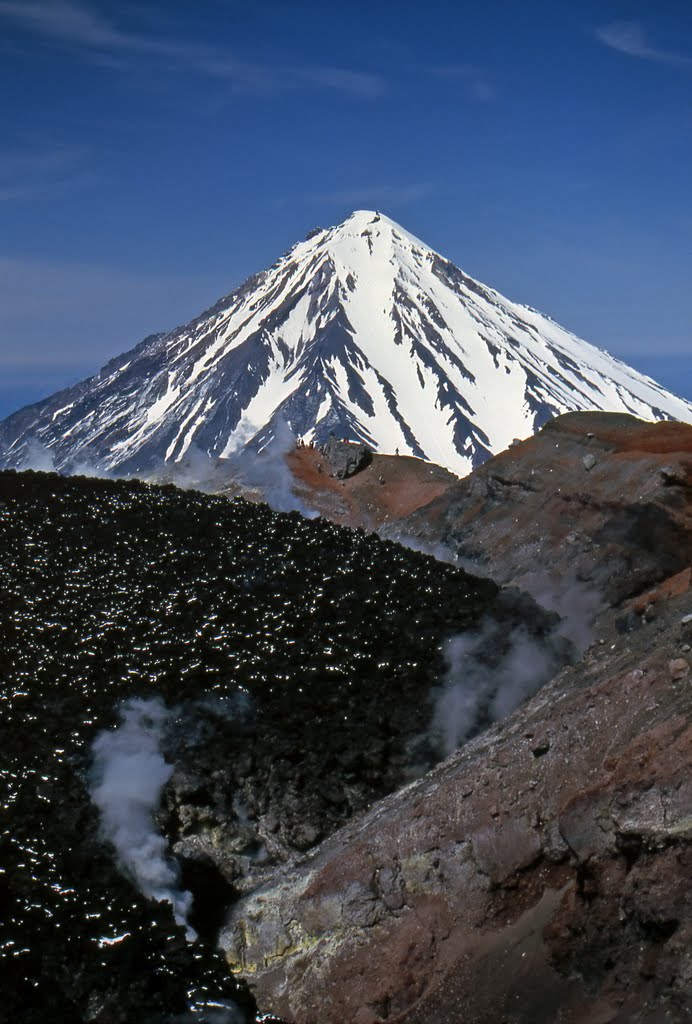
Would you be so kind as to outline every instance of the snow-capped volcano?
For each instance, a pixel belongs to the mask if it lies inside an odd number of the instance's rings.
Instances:
[[[335,228],[314,231],[269,269],[254,276],[189,325],[148,338],[89,379],[12,415],[0,425],[0,466],[22,465],[32,444],[46,446],[58,468],[86,462],[99,469],[138,472],[183,459],[190,449],[225,459],[247,445],[263,448],[283,419],[298,438],[323,443],[330,433],[367,443],[374,451],[415,455],[462,474],[561,412],[589,409],[628,412],[642,418],[692,420],[692,405],[562,328],[541,313],[511,301],[467,275],[388,218],[376,212],[357,211]]]

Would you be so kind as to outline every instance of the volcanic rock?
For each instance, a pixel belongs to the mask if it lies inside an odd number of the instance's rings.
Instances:
[[[680,640],[679,614],[692,604],[690,594],[671,601],[661,621],[635,644],[618,640],[610,615],[606,645],[597,645],[579,666],[566,669],[502,725],[495,726],[426,775],[336,834],[302,862],[282,870],[235,906],[221,938],[232,969],[250,978],[259,1002],[301,1024],[330,1024],[349,1019],[364,1024],[451,1024],[508,1020],[530,1024],[586,1024],[593,1021],[687,1021],[691,1015],[692,881],[692,693],[685,680],[670,681],[667,656]]]
[[[689,674],[690,670],[689,662],[684,658],[675,658],[670,661],[668,666],[671,679],[676,680],[682,679]]]
[[[169,332],[153,335],[105,365],[97,374],[0,421],[0,466],[45,468],[50,459],[58,470],[88,465],[100,473],[149,475],[177,469],[192,456],[225,463],[244,450],[262,452],[288,425],[299,440],[323,446],[332,433],[385,454],[398,452],[436,463],[462,476],[509,445],[515,436],[528,436],[558,413],[579,409],[607,409],[654,419],[692,420],[692,404],[567,331],[536,310],[514,302],[473,278],[381,213],[356,210],[344,223],[315,233],[189,323]]]
[[[692,509],[688,489],[669,481],[686,479],[692,462],[692,431],[686,426],[646,424],[629,417],[586,414],[558,418],[537,435],[495,458],[412,513],[401,525],[416,545],[439,545],[497,579],[528,587],[574,619],[599,617],[581,632],[584,660],[561,673],[502,724],[492,727],[422,779],[384,800],[303,859],[277,871],[234,907],[222,938],[232,970],[250,978],[261,1005],[284,1013],[300,1024],[327,1024],[349,1018],[362,1024],[454,1024],[463,1021],[585,1024],[592,1021],[687,1021],[691,1016],[692,863],[692,706],[684,652],[692,620]],[[596,452],[585,491],[583,457]]]
[[[445,673],[444,645],[448,636],[493,620],[498,652],[507,633],[521,624],[562,663],[568,651],[550,639],[557,620],[492,583],[365,533],[239,501],[140,483],[7,471],[0,473],[0,554],[3,577],[0,776],[0,806],[9,815],[0,832],[0,967],[4,1014],[21,1022],[58,1020],[163,1024],[188,1011],[189,992],[238,1003],[253,1017],[253,999],[226,972],[211,943],[225,901],[260,882],[277,865],[306,850],[379,797],[397,788],[436,760],[428,736],[433,707],[428,695]],[[190,947],[167,905],[148,902],[119,869],[113,849],[101,838],[97,811],[89,796],[92,740],[113,725],[123,699],[161,697],[170,712],[162,753],[174,769],[158,817],[195,898],[192,922],[202,938]]]
[[[326,461],[319,450],[307,447],[297,447],[286,455],[286,464],[293,478],[293,490],[302,505],[339,524],[375,530],[387,523],[395,523],[439,497],[451,486],[458,482],[458,478],[445,469],[409,456],[375,454],[352,476],[339,481],[330,475]]]
[[[459,560],[498,581],[524,587],[549,602],[556,592],[569,601],[575,583],[603,596],[614,605],[688,568],[692,560],[692,500],[686,490],[665,484],[660,468],[686,475],[692,470],[692,425],[671,423],[648,424],[629,416],[603,413],[574,413],[553,419],[536,435],[485,463],[469,476],[385,531],[385,535],[408,537],[421,544],[446,546]],[[597,454],[598,460],[586,477],[582,462],[586,454]]]
[[[4,1012],[12,1019],[163,1023],[190,1012],[189,993],[240,1003],[250,1021],[258,1008],[299,1024],[451,1024],[507,1020],[521,1024],[686,1021],[691,1015],[692,692],[682,666],[692,635],[692,492],[683,483],[692,468],[692,428],[596,414],[562,417],[462,480],[412,457],[378,456],[351,478],[332,478],[319,450],[300,447],[287,455],[300,495],[336,518],[409,534],[406,542],[483,569],[485,580],[359,530],[174,488],[31,473],[0,473],[0,556],[3,570],[1,802],[13,819],[0,832],[0,962]],[[147,902],[123,875],[102,836],[89,789],[92,739],[115,722],[123,698],[160,695],[170,712],[162,752],[174,770],[156,818],[195,896],[199,946],[188,946],[167,905]],[[453,634],[460,640],[462,677],[478,682],[471,739],[441,765],[433,727],[451,668],[444,658]],[[538,675],[529,659],[529,701],[497,725],[481,677],[523,665],[517,634],[547,658]],[[223,941],[230,967],[253,987],[237,986],[211,945],[223,918]],[[523,593],[495,581],[529,588],[568,617],[562,624]],[[585,652],[576,665],[564,632]],[[586,474],[582,458],[593,451],[596,463]]]
[[[323,448],[323,453],[328,462],[334,476],[341,480],[352,476],[367,465],[372,459],[372,451],[366,446],[362,444],[357,444],[344,440],[340,440],[331,436]]]

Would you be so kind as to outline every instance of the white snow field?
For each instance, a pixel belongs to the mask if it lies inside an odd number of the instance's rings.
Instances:
[[[337,227],[315,231],[269,269],[255,276],[188,326],[148,339],[89,379],[0,423],[0,465],[21,465],[30,444],[47,447],[57,468],[86,463],[100,470],[134,472],[181,460],[190,449],[226,459],[248,445],[261,450],[271,438],[279,419],[286,420],[297,438],[322,442],[332,433],[367,443],[374,451],[415,455],[462,475],[518,438],[530,435],[550,417],[567,411],[593,409],[629,413],[641,418],[692,420],[692,405],[528,307],[515,303],[470,277],[384,215],[359,210]]]

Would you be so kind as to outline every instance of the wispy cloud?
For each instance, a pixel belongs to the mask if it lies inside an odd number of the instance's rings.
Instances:
[[[237,60],[223,50],[205,44],[155,36],[140,32],[123,30],[90,7],[65,0],[0,0],[0,19],[24,30],[78,50],[85,56],[106,67],[121,68],[128,65],[124,61],[141,57],[154,58],[176,71],[184,70],[208,77],[225,80],[238,91],[255,94],[273,94],[299,88],[318,88],[336,91],[367,99],[375,98],[385,92],[385,84],[381,77],[372,73],[329,66],[278,66]]]
[[[0,203],[61,193],[67,188],[85,184],[90,179],[87,168],[88,152],[85,147],[53,144],[43,140],[0,151]]]
[[[633,57],[680,67],[692,68],[692,58],[667,50],[658,48],[652,45],[643,28],[638,23],[629,21],[618,21],[596,28],[595,32],[596,38],[603,44],[617,51],[627,55]]]
[[[475,65],[467,64],[456,64],[452,65],[446,65],[430,68],[431,72],[437,77],[449,80],[455,80],[463,82],[473,97],[481,102],[492,102],[496,97],[496,90],[483,69]]]

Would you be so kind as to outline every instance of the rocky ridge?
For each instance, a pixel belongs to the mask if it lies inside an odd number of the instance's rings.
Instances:
[[[692,425],[677,423],[645,423],[629,416],[583,412],[555,418],[536,435],[516,444],[478,469],[471,477],[453,484],[430,503],[413,512],[387,533],[445,545],[457,558],[501,583],[512,583],[532,591],[566,588],[576,582],[602,595],[607,604],[615,605],[689,566],[692,561]]]
[[[692,600],[689,594],[668,602],[664,614],[634,640],[623,641],[612,625],[580,666],[566,669],[505,723],[491,728],[441,765],[326,842],[313,856],[281,873],[235,907],[221,938],[232,968],[250,978],[261,1003],[300,1023],[352,1020],[358,1024],[488,1022],[685,1021],[692,1010],[692,896],[690,882],[692,862],[692,699],[689,669]]]

